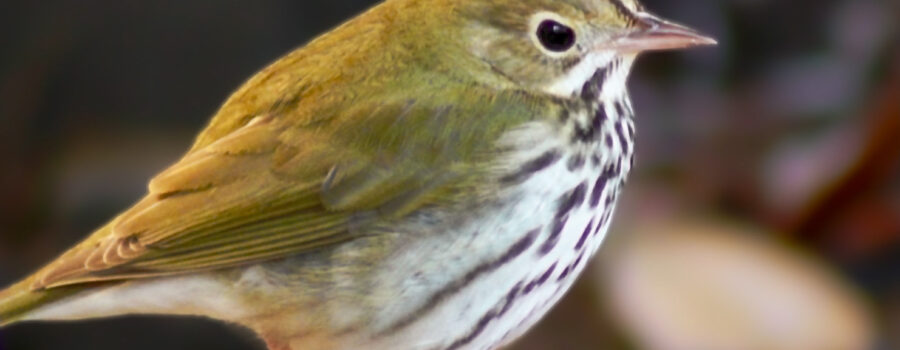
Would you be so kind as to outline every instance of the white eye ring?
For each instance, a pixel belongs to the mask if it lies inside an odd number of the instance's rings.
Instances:
[[[531,39],[534,45],[540,49],[543,53],[551,57],[556,58],[564,57],[570,55],[577,46],[578,35],[574,27],[563,17],[555,13],[543,11],[532,15],[529,26]]]

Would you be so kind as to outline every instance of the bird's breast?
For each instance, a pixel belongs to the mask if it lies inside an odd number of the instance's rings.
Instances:
[[[568,110],[566,118],[545,118],[541,121],[527,124],[507,133],[498,143],[510,153],[496,161],[493,182],[500,189],[495,200],[472,208],[457,217],[425,215],[432,225],[436,222],[452,223],[437,226],[441,232],[432,232],[424,238],[410,241],[408,246],[391,260],[379,280],[390,281],[384,290],[399,291],[396,297],[405,302],[381,309],[376,323],[375,344],[425,344],[444,349],[492,348],[511,341],[540,319],[567,291],[601,244],[611,221],[615,203],[631,165],[633,126],[630,118],[618,111],[629,109],[626,101],[597,104],[597,109]],[[413,221],[406,224],[410,231],[427,226]]]

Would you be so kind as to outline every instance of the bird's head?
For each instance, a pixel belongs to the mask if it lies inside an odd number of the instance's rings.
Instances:
[[[617,61],[626,75],[632,59],[639,53],[647,51],[676,49],[715,44],[715,40],[686,27],[666,21],[649,13],[635,0],[463,0],[457,9],[465,24],[464,36],[470,52],[490,68],[494,79],[563,96],[575,93],[597,70]]]

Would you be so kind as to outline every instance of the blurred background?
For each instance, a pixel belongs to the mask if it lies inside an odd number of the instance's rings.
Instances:
[[[609,240],[577,286],[541,325],[511,348],[515,350],[558,349],[837,349],[900,349],[900,34],[900,2],[889,0],[643,0],[655,13],[693,26],[720,39],[720,47],[651,55],[641,58],[630,85],[638,117],[638,159]],[[0,4],[0,238],[0,285],[8,284],[35,269],[144,194],[146,180],[180,156],[229,92],[267,63],[376,2],[371,0],[141,1],[3,0]],[[263,349],[249,332],[205,320],[150,317],[127,318],[64,324],[23,324],[0,330],[0,349]]]

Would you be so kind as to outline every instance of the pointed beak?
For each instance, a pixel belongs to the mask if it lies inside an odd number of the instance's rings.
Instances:
[[[690,28],[663,20],[651,15],[642,13],[636,16],[637,22],[632,32],[614,41],[612,49],[622,52],[636,53],[647,51],[674,50],[698,46],[716,45],[717,41]]]

